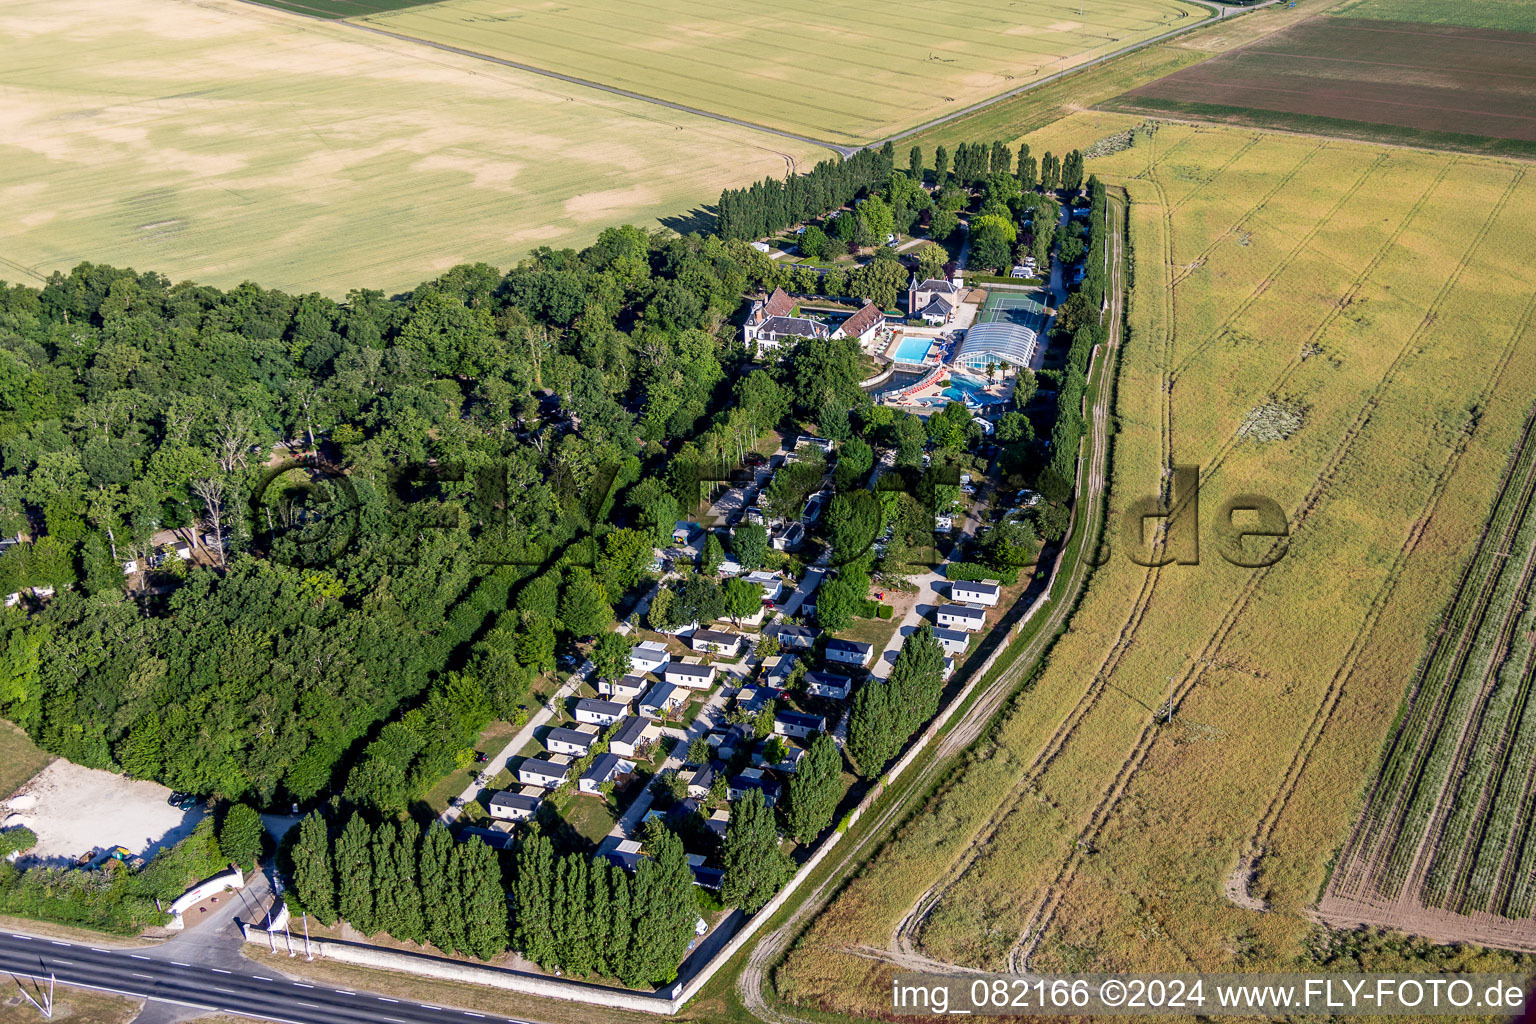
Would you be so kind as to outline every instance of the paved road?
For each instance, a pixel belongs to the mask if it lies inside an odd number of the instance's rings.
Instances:
[[[583,680],[591,674],[593,664],[586,660],[580,669],[552,694],[547,703],[532,715],[524,726],[503,748],[483,766],[481,774],[439,815],[439,821],[448,826],[461,816],[465,807],[477,801],[481,792],[486,789],[499,773],[508,767],[508,762],[533,739],[537,729],[548,723],[563,706],[565,701],[576,692]],[[518,788],[515,779],[510,788]]]
[[[50,973],[62,984],[151,999],[165,1003],[299,1024],[462,1024],[468,1020],[513,1021],[514,1019],[334,988],[257,973],[263,968],[250,963],[245,971],[235,971],[158,958],[139,951],[114,950],[9,932],[0,934],[0,970],[22,979],[41,980],[44,993]]]

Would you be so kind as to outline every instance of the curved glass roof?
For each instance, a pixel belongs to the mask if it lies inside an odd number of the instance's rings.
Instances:
[[[990,363],[1000,364],[1007,363],[1017,367],[1026,367],[1034,352],[1037,342],[1036,331],[1005,321],[976,324],[968,330],[951,363],[974,369],[983,369]]]

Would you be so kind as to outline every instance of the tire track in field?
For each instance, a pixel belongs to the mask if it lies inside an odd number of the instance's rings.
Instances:
[[[929,889],[919,900],[919,912],[904,919],[895,937],[910,950],[920,928],[944,894],[968,871],[1028,790],[1056,760],[1089,712],[1095,707],[1125,652],[1130,648],[1152,598],[1161,569],[1156,566],[1145,574],[1135,603],[1110,650],[1079,699],[984,826],[963,863],[956,866],[951,877]],[[1173,287],[1172,218],[1166,190],[1155,172],[1164,160],[1151,162],[1141,176],[1158,191],[1163,224],[1160,236],[1161,260],[1167,279],[1163,291],[1164,353],[1160,364],[1165,370],[1160,399],[1161,429],[1161,497],[1167,503],[1172,461],[1172,418],[1171,385],[1166,369],[1172,363],[1172,340],[1176,318],[1176,293]],[[1456,161],[1452,159],[1405,216],[1399,228],[1345,291],[1351,297],[1380,263],[1420,207]],[[1231,436],[1203,475],[1203,481],[1210,481],[1242,438]],[[1347,305],[1347,298],[1335,306],[1299,350],[1322,335]],[[1270,390],[1280,387],[1302,362],[1294,358],[1271,385]],[[1379,157],[1334,209],[1338,209],[1385,157]],[[1258,292],[1248,300],[1248,306],[1283,269],[1277,266],[1266,278]],[[1288,181],[1306,161],[1306,157],[1285,177]],[[1321,221],[1307,234],[1310,239],[1321,226]],[[1319,146],[1308,152],[1308,158],[1323,147]],[[1183,510],[1184,501],[1171,511]],[[1193,133],[1180,141],[1179,145],[1193,137]],[[1214,176],[1199,187],[1214,182]]]
[[[1236,151],[1209,176],[1206,180],[1201,183],[1201,187],[1217,180],[1239,159],[1253,149],[1264,137],[1264,133],[1256,133],[1249,138],[1247,142]],[[1179,209],[1199,192],[1198,188],[1191,191],[1173,205],[1174,212]]]
[[[1331,140],[1325,139],[1306,152],[1293,168],[1278,180],[1240,217],[1212,239],[1210,243],[1190,262],[1172,277],[1171,284],[1175,288],[1189,278],[1197,270],[1204,266],[1211,253],[1224,241],[1262,211],[1316,156],[1329,147]],[[1384,158],[1384,154],[1379,154],[1376,163],[1380,163]],[[1177,204],[1170,214],[1178,209]]]
[[[1093,812],[1054,880],[1050,883],[1009,957],[1010,971],[1022,974],[1052,923],[1083,859],[1083,853],[1103,831],[1133,777],[1149,755],[1160,730],[1154,721],[1144,726],[1138,740]],[[1363,405],[1353,424],[1348,428],[1290,522],[1290,537],[1313,515],[1342,462],[1350,455],[1389,385],[1414,354],[1418,338],[1437,318],[1438,311],[1525,173],[1519,170],[1412,332],[1408,335],[1396,356]],[[1218,649],[1272,568],[1271,564],[1252,575],[1239,598],[1182,680],[1176,681],[1170,708],[1174,709],[1186,699],[1201,677],[1203,664]],[[1378,591],[1393,584],[1389,578]],[[1449,472],[1449,461],[1441,474]]]
[[[1439,185],[1462,158],[1454,154],[1431,181],[1364,269],[1354,280],[1330,316],[1329,323],[1352,303],[1368,277],[1385,259]],[[1175,381],[1213,345],[1217,343],[1226,333],[1268,290],[1281,273],[1290,266],[1289,257],[1274,268],[1211,334],[1185,357],[1173,371]],[[1317,235],[1315,231],[1310,234],[1308,241]],[[1313,341],[1318,335],[1315,331]]]
[[[1029,775],[1024,772],[1017,783],[1001,798],[986,822],[980,826],[964,854],[925,891],[892,930],[889,942],[890,948],[899,948],[904,956],[916,958],[915,946],[926,921],[949,888],[965,874],[1028,789]],[[1110,345],[1114,344],[1120,333],[1118,327],[1123,299],[1122,235],[1112,235],[1115,247],[1112,282],[1115,294],[1121,296],[1112,315]],[[937,755],[943,758],[956,750],[958,731],[945,739]],[[1102,492],[1106,483],[1100,469],[1100,477],[1090,479],[1089,486],[1093,492]],[[1128,231],[1129,205],[1127,201],[1124,210],[1120,231]],[[1113,390],[1112,381],[1106,380],[1101,385],[1108,393]],[[1092,474],[1095,468],[1090,464],[1083,471]],[[1110,356],[1106,349],[1102,357]]]

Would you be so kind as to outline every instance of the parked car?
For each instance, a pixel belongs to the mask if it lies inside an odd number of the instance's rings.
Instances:
[[[486,763],[489,759],[488,755],[482,751],[475,751],[474,758],[475,763]]]
[[[176,807],[189,795],[181,791],[173,791],[169,796],[167,800],[168,805]]]

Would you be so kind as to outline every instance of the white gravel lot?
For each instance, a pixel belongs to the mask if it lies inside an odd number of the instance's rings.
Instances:
[[[87,768],[60,759],[53,761],[6,802],[3,815],[8,825],[26,825],[38,835],[38,844],[27,856],[28,863],[72,861],[85,852],[120,845],[147,859],[162,847],[174,844],[189,834],[205,813],[201,806],[185,812],[166,804],[170,790],[154,782],[129,780],[109,772]]]

